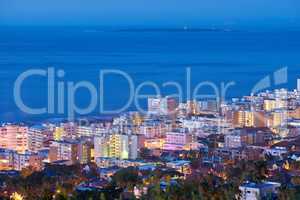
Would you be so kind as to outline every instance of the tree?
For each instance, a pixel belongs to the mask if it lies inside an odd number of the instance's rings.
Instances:
[[[27,178],[29,176],[34,173],[34,171],[32,167],[26,167],[28,168],[23,168],[21,171],[21,175],[23,178]]]
[[[291,182],[295,185],[300,185],[300,177],[298,176],[296,176],[292,178]]]
[[[133,167],[129,167],[119,170],[113,177],[113,182],[119,187],[123,189],[127,188],[128,190],[132,191],[135,185],[141,183],[141,179],[139,177],[139,173],[137,169]]]
[[[295,195],[296,195],[295,192],[295,190],[290,188],[285,185],[282,185],[279,189],[278,195],[278,199],[283,200],[295,200],[297,199]]]

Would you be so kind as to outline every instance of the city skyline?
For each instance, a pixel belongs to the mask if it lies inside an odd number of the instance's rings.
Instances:
[[[225,169],[230,166],[238,168],[237,162],[264,163],[265,167],[261,175],[253,175],[249,168],[243,173],[250,173],[245,177],[241,178],[242,184],[234,186],[241,192],[234,195],[240,195],[238,199],[257,199],[256,195],[263,197],[270,195],[279,196],[284,195],[281,190],[287,182],[280,181],[272,174],[273,170],[285,170],[279,172],[287,174],[297,172],[300,130],[300,84],[297,89],[292,91],[277,89],[273,91],[263,91],[254,95],[234,99],[219,106],[217,102],[209,100],[200,102],[193,100],[180,103],[169,97],[152,97],[148,99],[148,109],[147,114],[135,112],[124,113],[109,119],[100,119],[86,118],[86,120],[70,122],[66,120],[53,122],[47,121],[32,125],[26,124],[13,124],[5,123],[0,125],[0,171],[5,175],[14,173],[17,178],[19,173],[24,174],[29,169],[27,177],[31,177],[35,173],[41,173],[54,167],[79,167],[86,173],[90,172],[90,167],[95,167],[101,171],[88,178],[89,184],[82,182],[73,185],[73,190],[61,192],[60,186],[52,191],[53,197],[63,195],[73,196],[78,195],[86,195],[85,190],[100,192],[109,199],[113,199],[106,191],[107,184],[124,170],[138,170],[129,173],[143,173],[148,170],[152,171],[169,170],[176,174],[171,180],[176,182],[185,181],[199,173],[204,177],[202,170],[210,176],[224,180],[226,185],[227,178],[233,172]],[[147,183],[134,182],[135,192],[130,192],[133,198],[152,198],[147,195],[155,195],[150,187],[145,190]],[[7,193],[6,185],[2,187],[8,196],[20,195],[29,198],[29,194],[16,190],[17,193]],[[214,195],[201,192],[197,195]],[[275,165],[278,161],[283,163],[282,166]],[[86,175],[80,173],[79,177],[85,177]],[[144,179],[152,184],[151,179]],[[99,182],[95,185],[95,177]],[[254,169],[260,170],[258,165]],[[160,181],[166,180],[164,176]],[[164,187],[160,185],[162,192]],[[122,192],[117,194],[123,196]]]
[[[300,200],[300,11],[300,0],[141,0],[43,0],[0,0],[0,200],[195,200]]]

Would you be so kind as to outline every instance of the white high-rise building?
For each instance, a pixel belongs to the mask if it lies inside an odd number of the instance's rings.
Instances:
[[[108,143],[107,145],[108,140],[107,137],[103,136],[98,136],[94,137],[94,156],[95,158],[102,157],[109,157],[108,152]]]
[[[29,150],[35,152],[36,152],[42,148],[43,146],[44,136],[46,136],[46,131],[45,127],[39,126],[32,126],[34,127],[30,127],[28,131],[28,140]]]
[[[78,151],[78,143],[63,141],[52,141],[50,145],[49,157],[50,161],[50,162],[59,161],[69,161],[73,164],[77,162],[79,162]]]
[[[114,134],[110,134],[112,135],[100,136],[96,136],[94,139],[94,154],[95,158],[102,157],[110,158],[127,159],[136,159],[137,157],[137,143],[138,143],[136,135],[130,135]]]
[[[136,135],[132,135],[130,136],[129,137],[129,158],[132,159],[136,159],[138,155],[138,151],[137,153],[138,147],[138,137]]]
[[[157,114],[166,113],[167,111],[167,104],[166,99],[158,97],[159,98],[149,98],[148,101],[148,112],[152,114]]]
[[[297,79],[297,90],[300,91],[300,79]]]

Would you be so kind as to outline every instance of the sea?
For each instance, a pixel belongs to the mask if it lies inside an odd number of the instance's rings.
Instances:
[[[146,109],[147,105],[146,96],[159,94],[163,96],[182,93],[183,101],[190,98],[196,89],[198,94],[205,95],[221,91],[222,83],[229,86],[224,96],[226,100],[250,94],[253,88],[258,82],[266,77],[270,77],[270,85],[263,89],[270,90],[277,88],[295,89],[297,85],[297,78],[300,78],[300,30],[261,30],[251,29],[181,28],[99,27],[0,27],[0,122],[39,121],[51,118],[64,118],[68,116],[71,108],[69,96],[73,98],[73,103],[78,109],[87,107],[94,100],[98,104],[87,113],[76,114],[84,116],[98,116],[105,115],[105,111],[116,111],[128,103],[127,107],[122,112],[137,110],[137,103],[139,108]],[[17,81],[26,73],[31,75],[26,76],[20,85],[20,92],[19,97],[26,106],[33,108],[47,108],[49,100],[49,91],[52,87],[54,105],[52,110],[38,114],[31,114],[24,111],[16,101],[16,96],[14,92],[18,86]],[[274,79],[275,74],[282,69],[287,70],[287,79],[279,84]],[[48,78],[51,70],[55,72],[54,83],[49,87]],[[37,70],[46,74],[34,74]],[[137,94],[142,97],[135,101]]]

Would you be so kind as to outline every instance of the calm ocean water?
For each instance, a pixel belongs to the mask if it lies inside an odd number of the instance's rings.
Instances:
[[[52,67],[66,71],[64,82],[71,81],[77,82],[82,80],[89,81],[99,87],[99,70],[104,69],[119,69],[129,74],[136,85],[144,81],[152,81],[161,86],[166,81],[178,81],[184,88],[186,85],[185,69],[190,66],[192,73],[192,87],[202,81],[211,81],[219,86],[222,81],[226,82],[234,81],[235,85],[228,91],[227,98],[245,95],[250,93],[252,87],[262,78],[283,67],[288,66],[288,83],[281,87],[296,88],[296,78],[300,76],[300,32],[294,31],[244,31],[201,30],[187,31],[170,29],[166,30],[135,30],[92,28],[24,28],[0,27],[0,121],[43,119],[47,117],[62,117],[62,115],[45,115],[33,116],[22,113],[14,103],[13,92],[14,82],[20,73],[32,68],[39,68],[44,69]],[[104,107],[108,109],[119,108],[128,98],[129,93],[127,83],[124,79],[118,76],[110,76],[104,82],[105,94]],[[40,107],[46,105],[47,99],[47,81],[43,78],[37,76],[29,79],[23,84],[22,95],[25,103],[34,107]],[[85,106],[89,101],[89,94],[81,89],[76,96],[76,101],[79,106]],[[163,95],[177,92],[170,87],[162,88]],[[145,88],[142,93],[152,93],[153,89]],[[99,114],[97,109],[92,115]],[[202,92],[209,92],[208,88]],[[146,102],[142,101],[142,107]]]

